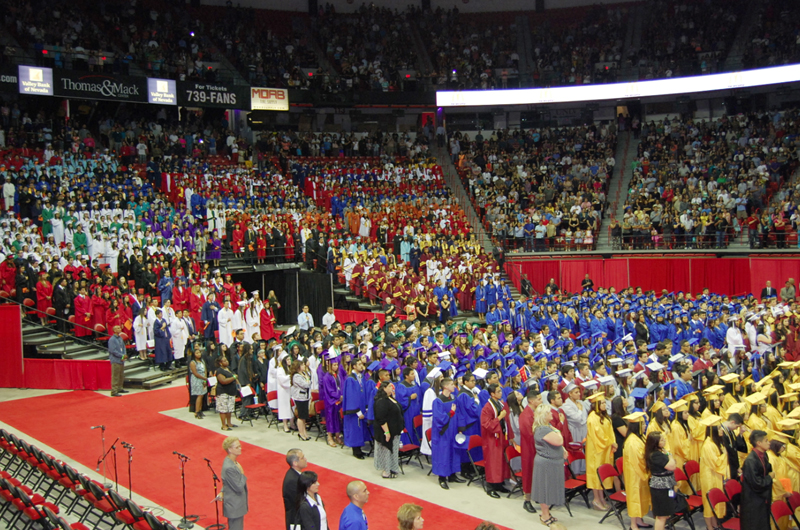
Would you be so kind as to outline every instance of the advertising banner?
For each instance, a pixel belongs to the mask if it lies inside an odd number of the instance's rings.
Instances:
[[[62,70],[55,70],[55,96],[72,98],[106,100],[149,103],[147,78],[139,77],[133,77],[102,73],[91,73]]]
[[[251,99],[251,110],[289,111],[289,103],[288,90],[284,89],[257,87],[251,87],[250,91]]]
[[[24,94],[50,96],[54,95],[53,70],[49,68],[20,65],[18,69],[18,79],[19,93]]]
[[[249,92],[250,86],[229,86],[217,83],[185,81],[177,83],[178,89],[178,104],[182,106],[199,107],[250,109]]]
[[[148,102],[152,104],[171,105],[177,105],[177,97],[176,82],[173,80],[165,79],[147,78],[148,90]]]

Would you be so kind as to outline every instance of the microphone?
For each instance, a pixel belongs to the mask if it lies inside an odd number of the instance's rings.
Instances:
[[[187,456],[183,454],[176,451],[173,451],[174,456],[175,455],[178,455],[179,457],[184,458],[187,460],[189,460],[191,459]]]
[[[207,458],[204,457],[204,460],[209,464],[211,464],[211,461]]]
[[[99,425],[97,426],[93,426],[92,425],[91,430],[97,429],[99,428],[104,430],[105,428],[105,426],[103,425]]]

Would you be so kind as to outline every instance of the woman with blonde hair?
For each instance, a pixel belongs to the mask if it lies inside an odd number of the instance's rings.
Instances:
[[[397,514],[398,523],[398,530],[421,530],[423,527],[424,520],[421,515],[422,507],[407,502],[400,507]]]
[[[238,437],[226,437],[222,444],[222,448],[227,454],[222,466],[222,491],[220,498],[223,502],[223,514],[228,520],[228,529],[233,530],[244,530],[243,520],[248,511],[248,499],[247,478],[243,471],[242,465],[238,462],[238,458],[242,453],[242,447]]]
[[[560,432],[551,425],[553,410],[549,403],[543,403],[536,408],[534,413],[533,434],[536,451],[533,468],[532,493],[534,501],[540,504],[541,514],[539,518],[541,523],[548,526],[558,521],[550,515],[550,506],[565,504],[564,473],[564,461],[567,457],[567,453],[563,446],[564,440]]]

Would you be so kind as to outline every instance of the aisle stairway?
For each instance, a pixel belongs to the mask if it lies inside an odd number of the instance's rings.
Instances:
[[[612,247],[609,235],[609,226],[612,218],[621,219],[624,209],[625,202],[633,175],[633,164],[638,153],[639,139],[634,139],[632,133],[628,131],[618,133],[618,143],[615,155],[617,169],[614,174],[609,185],[609,192],[607,200],[608,208],[608,213],[603,220],[598,238],[597,251],[611,251]]]
[[[108,357],[108,351],[105,342],[97,342],[89,337],[85,340],[80,340],[72,336],[60,334],[56,329],[27,321],[23,321],[22,331],[23,335],[23,351],[25,357],[53,359],[70,359],[88,361],[106,361]],[[170,383],[174,380],[184,378],[187,370],[185,367],[163,372],[153,365],[152,361],[141,361],[134,350],[128,349],[129,358],[125,365],[125,386],[131,388],[143,388],[148,389]]]

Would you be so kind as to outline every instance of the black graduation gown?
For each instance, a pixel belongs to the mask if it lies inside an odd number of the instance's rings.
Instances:
[[[724,436],[722,437],[723,445],[727,452],[730,471],[730,477],[738,477],[739,461],[739,452],[743,453],[747,452],[747,445],[742,435],[736,435],[727,429],[724,429]]]
[[[773,470],[766,454],[761,459],[753,450],[747,457],[742,467],[743,473],[741,501],[741,528],[749,530],[770,530],[770,510],[772,495],[772,486],[773,480],[769,473]]]

